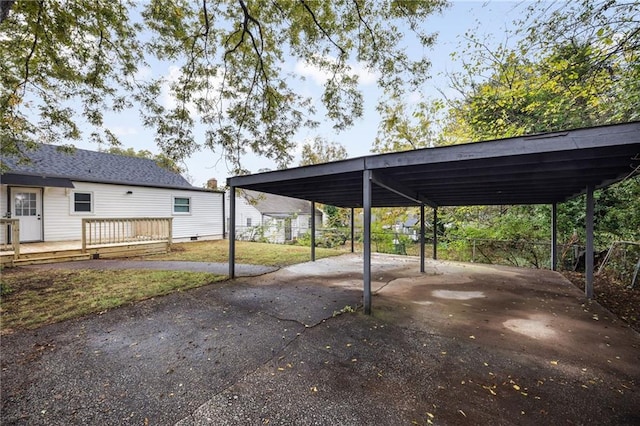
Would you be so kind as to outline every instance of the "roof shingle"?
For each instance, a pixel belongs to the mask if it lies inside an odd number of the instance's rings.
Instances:
[[[193,186],[182,176],[158,165],[154,160],[86,150],[77,149],[72,154],[62,151],[55,145],[39,144],[37,149],[28,153],[31,162],[27,164],[19,164],[17,159],[3,156],[2,160],[9,168],[9,173],[48,177],[62,177],[77,181],[171,188],[201,189]]]

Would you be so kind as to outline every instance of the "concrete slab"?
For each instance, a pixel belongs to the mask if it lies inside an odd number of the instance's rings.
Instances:
[[[359,255],[348,255],[285,268],[259,277],[247,277],[143,302],[105,313],[13,335],[2,337],[2,424],[178,424],[182,425],[291,424],[566,424],[638,424],[640,420],[640,336],[595,303],[587,303],[579,290],[554,272],[481,265],[428,261],[426,273],[419,273],[418,259],[375,255],[372,262],[375,293],[372,317],[350,312],[362,302],[361,261]]]

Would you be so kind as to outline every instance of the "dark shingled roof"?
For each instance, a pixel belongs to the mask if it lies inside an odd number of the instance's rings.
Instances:
[[[2,157],[2,161],[9,167],[8,173],[17,175],[38,176],[49,178],[67,178],[74,181],[117,184],[197,190],[202,189],[193,186],[181,175],[159,166],[154,160],[79,149],[72,153],[64,152],[54,145],[40,144],[36,150],[27,152],[31,162],[27,164],[19,164],[15,158]]]
[[[307,201],[278,195],[248,190],[244,190],[243,197],[261,213],[267,215],[274,216],[286,214],[311,214],[311,202]]]

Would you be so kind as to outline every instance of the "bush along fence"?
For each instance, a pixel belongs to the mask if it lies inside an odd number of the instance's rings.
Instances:
[[[438,235],[438,259],[514,266],[551,269],[551,241],[510,240],[461,238]],[[640,258],[640,243],[615,242],[609,250],[598,251],[595,255],[596,266],[602,265],[598,271],[605,271],[616,274],[617,279],[630,283]],[[372,231],[371,236],[372,251],[381,253],[416,256],[420,253],[419,237],[414,233],[403,233],[389,229],[380,231]],[[309,229],[292,230],[290,239],[274,238],[273,227],[255,227],[238,227],[239,239],[264,242],[293,244],[310,246],[311,241]],[[565,244],[558,244],[558,269],[583,271],[585,247],[571,241]],[[341,248],[349,244],[352,231],[348,228],[319,228],[316,232],[316,247]],[[433,241],[429,232],[425,241],[425,256],[432,257]],[[354,231],[356,246],[362,242],[362,230],[357,228]]]

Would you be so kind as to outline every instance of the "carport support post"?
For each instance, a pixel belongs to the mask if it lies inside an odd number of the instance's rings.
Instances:
[[[423,203],[420,206],[420,272],[423,273],[425,272],[425,207]]]
[[[557,271],[557,203],[553,202],[551,206],[551,264],[551,268],[553,271]]]
[[[315,221],[315,202],[312,201],[311,204],[311,261],[316,261],[315,242],[315,236],[316,232]]]
[[[350,220],[351,234],[351,252],[354,253],[354,222],[355,224],[354,217],[354,209],[353,207],[349,210],[351,210]]]
[[[367,316],[371,314],[371,237],[370,233],[371,221],[371,206],[372,202],[371,177],[371,170],[364,170],[363,173],[363,295],[364,311]]]
[[[433,210],[433,259],[437,261],[437,242],[438,244],[437,235],[437,223],[438,217],[437,212],[437,208],[436,206]]]
[[[585,261],[585,295],[587,299],[593,299],[594,270],[594,185],[588,185],[586,191],[586,238]]]
[[[229,276],[231,279],[235,278],[235,236],[236,225],[235,220],[236,216],[235,207],[236,209],[235,194],[235,187],[230,185],[229,190],[229,212],[230,216],[229,231]]]

